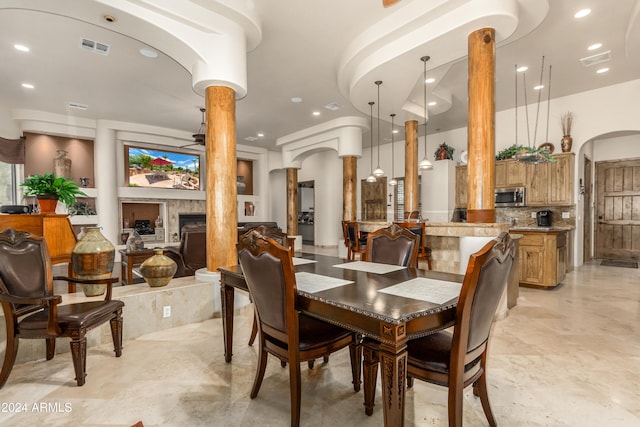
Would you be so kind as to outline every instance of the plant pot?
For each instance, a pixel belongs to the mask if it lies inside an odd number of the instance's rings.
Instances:
[[[86,234],[75,245],[72,251],[72,265],[75,276],[82,279],[102,279],[111,277],[114,264],[115,253],[115,249],[109,240],[105,238],[100,231],[99,227],[86,227]],[[107,284],[81,284],[83,291],[86,296],[96,296],[104,294]]]
[[[54,195],[43,194],[36,196],[40,210],[40,214],[55,214],[58,201],[58,196]]]
[[[165,286],[170,282],[177,270],[177,264],[170,258],[164,255],[162,247],[154,249],[155,255],[148,258],[142,263],[139,270],[144,279],[150,287],[160,287]]]

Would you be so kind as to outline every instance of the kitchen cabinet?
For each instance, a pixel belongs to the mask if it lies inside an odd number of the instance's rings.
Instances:
[[[569,206],[573,204],[573,177],[574,153],[563,153],[554,155],[556,159],[556,163],[526,164],[526,202],[527,206]]]
[[[520,284],[530,285],[542,287],[555,287],[564,280],[567,270],[567,257],[568,253],[567,248],[567,231],[532,231],[515,229],[510,232],[524,235],[519,242],[519,259]]]
[[[526,179],[526,171],[525,164],[514,159],[509,159],[505,160],[500,160],[495,162],[495,188],[521,187],[525,185]]]
[[[468,171],[466,165],[457,165],[455,171],[455,177],[456,181],[455,186],[456,190],[455,195],[455,207],[467,209],[467,198],[468,200],[467,191]]]

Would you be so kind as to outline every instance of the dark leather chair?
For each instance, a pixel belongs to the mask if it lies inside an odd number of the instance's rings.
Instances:
[[[46,243],[42,237],[11,229],[6,229],[0,233],[0,300],[5,316],[7,341],[5,355],[0,378],[0,387],[4,386],[12,370],[17,355],[19,339],[46,339],[46,360],[53,359],[55,352],[56,337],[71,337],[70,345],[77,385],[81,386],[85,383],[86,363],[87,332],[109,320],[116,357],[120,357],[122,352],[122,336],[123,324],[122,315],[123,301],[111,300],[112,284],[119,279],[114,278],[91,280],[63,277],[53,277],[51,261]],[[61,305],[62,298],[58,295],[53,295],[53,280],[63,280],[68,282],[88,284],[108,284],[104,300]]]
[[[298,312],[296,308],[296,282],[292,257],[288,249],[270,238],[262,236],[258,231],[254,230],[243,236],[237,246],[239,260],[244,276],[252,297],[259,323],[259,356],[256,374],[250,395],[252,399],[258,395],[265,372],[268,352],[289,365],[291,413],[291,426],[298,426],[300,422],[301,384],[300,363],[322,357],[348,346],[350,347],[353,385],[355,391],[360,390],[360,372],[361,348],[354,333]]]
[[[347,249],[347,259],[351,260],[351,249],[349,241],[349,237],[347,229],[347,225],[348,221],[343,220],[342,222],[341,220],[341,225],[343,234],[344,244]]]
[[[456,316],[453,332],[444,331],[408,341],[407,375],[409,388],[415,378],[431,383],[448,387],[448,415],[450,427],[462,427],[463,388],[473,384],[475,395],[480,397],[484,412],[490,425],[495,427],[496,423],[488,399],[486,375],[487,352],[492,322],[511,270],[515,262],[516,244],[507,233],[502,233],[470,257],[456,309]],[[366,370],[370,368],[365,364],[365,376],[370,374]]]
[[[417,267],[419,236],[408,230],[393,224],[391,226],[377,230],[368,234],[366,248],[366,261],[403,266]]]
[[[177,265],[177,269],[174,278],[188,276],[193,276],[197,270],[206,267],[207,258],[206,251],[206,224],[190,224],[182,227],[181,234],[181,238],[179,247],[165,247],[164,254],[174,260]]]
[[[266,237],[270,237],[281,245],[288,248],[292,256],[294,256],[294,248],[295,238],[288,237],[286,233],[281,232],[279,228],[273,228],[263,224],[251,229],[255,230],[262,235]],[[249,340],[248,345],[251,346],[254,342],[257,335],[258,329],[257,320],[254,315],[252,330]],[[311,369],[313,366],[313,362],[309,362]]]
[[[360,260],[366,260],[366,244],[367,238],[360,233],[357,221],[348,221],[346,225],[347,233],[349,241],[350,255],[349,260],[354,260],[356,253],[360,254]]]
[[[423,260],[427,261],[428,270],[432,270],[432,260],[431,256],[432,252],[430,248],[426,246],[426,227],[424,222],[396,222],[397,225],[403,228],[407,229],[413,233],[419,236],[418,255],[418,261]]]

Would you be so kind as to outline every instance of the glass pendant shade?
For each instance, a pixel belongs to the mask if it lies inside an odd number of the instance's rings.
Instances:
[[[367,177],[366,181],[372,183],[372,182],[376,182],[377,181],[376,177],[372,174],[371,175]]]
[[[396,179],[394,178],[393,178],[389,181],[388,185],[391,186],[397,186],[398,183]]]
[[[377,177],[381,177],[384,176],[384,172],[379,166],[373,171],[373,175]]]
[[[418,165],[420,170],[429,170],[433,169],[433,164],[427,159],[426,154],[422,161]]]

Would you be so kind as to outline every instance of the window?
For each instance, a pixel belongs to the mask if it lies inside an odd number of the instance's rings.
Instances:
[[[13,164],[0,162],[0,205],[13,205],[18,204],[17,197],[16,167],[14,164]]]
[[[405,177],[401,178],[397,178],[397,184],[394,191],[394,201],[395,205],[394,214],[394,221],[404,221],[405,209]],[[418,176],[418,210],[421,211],[421,178],[422,177]]]

